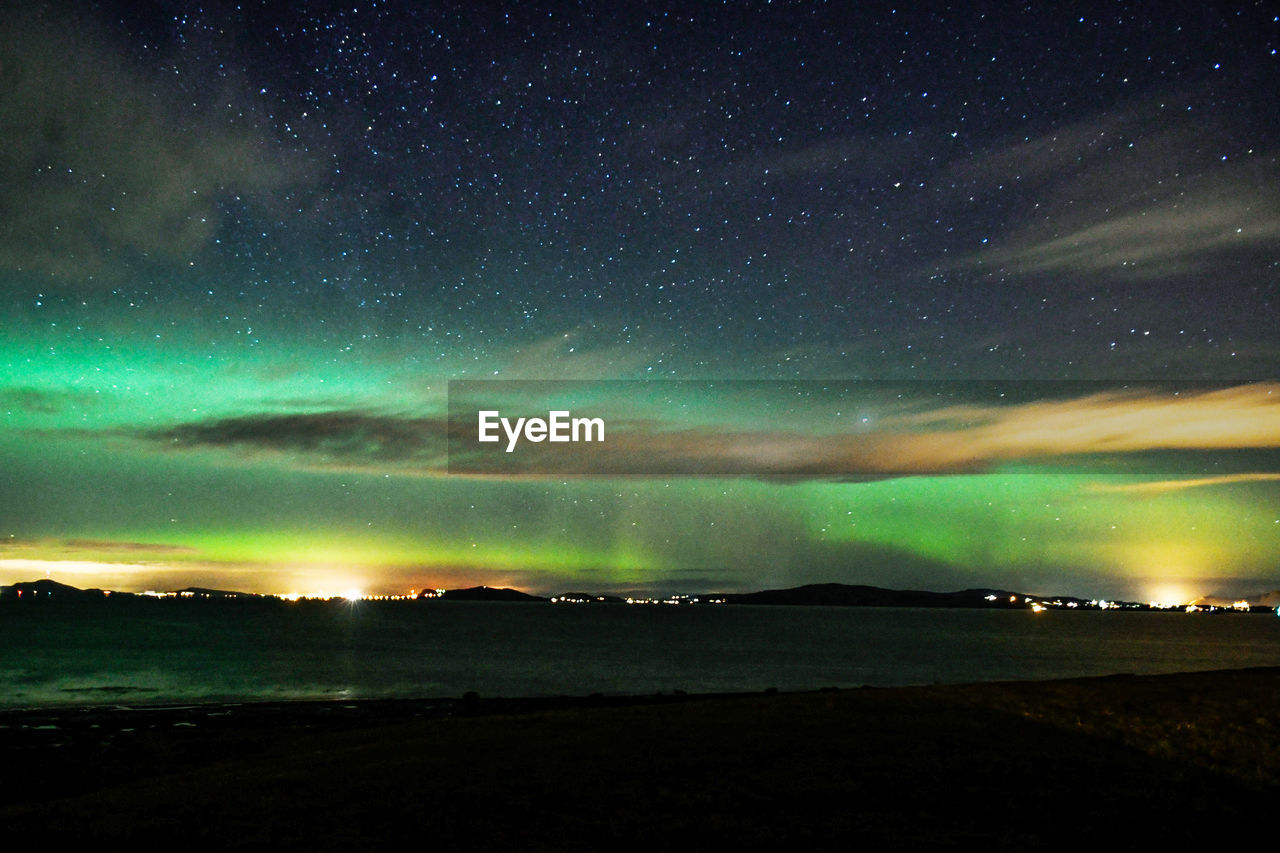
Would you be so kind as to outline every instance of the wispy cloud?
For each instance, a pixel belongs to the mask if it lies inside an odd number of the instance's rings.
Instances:
[[[1046,238],[1036,233],[1015,233],[1003,244],[970,259],[973,264],[1030,273],[1056,272],[1089,274],[1112,273],[1128,278],[1153,280],[1170,275],[1206,270],[1221,252],[1245,252],[1273,247],[1280,238],[1280,206],[1253,188],[1241,188],[1239,196],[1224,200],[1213,195],[1162,202],[1109,216]]]
[[[200,552],[194,547],[177,544],[139,542],[124,540],[100,539],[15,539],[0,540],[0,557],[11,560],[33,557],[49,560],[76,560],[131,561],[141,559],[187,558],[196,555]]]
[[[941,438],[941,445],[953,448],[950,454],[994,460],[1094,453],[1122,453],[1155,450],[1212,450],[1280,447],[1280,384],[1258,383],[1197,392],[1105,392],[1068,400],[1040,401],[1005,407],[979,406],[955,406],[898,418],[896,424],[925,428],[943,424],[944,429],[914,437],[931,444]],[[946,428],[955,423],[974,424],[969,429]]]
[[[260,197],[299,181],[305,170],[303,156],[286,151],[254,123],[251,100],[225,79],[203,92],[210,99],[196,107],[174,78],[127,61],[107,25],[86,13],[56,15],[52,7],[35,8],[6,14],[0,25],[0,237],[0,267],[82,282],[91,278],[108,281],[137,260],[188,261],[207,246],[219,222],[218,203],[232,196]]]
[[[1272,249],[1280,237],[1280,186],[1275,179],[1273,153],[1240,149],[1228,120],[1186,111],[1180,104],[1205,100],[1203,93],[1188,92],[1130,105],[1078,123],[979,152],[952,167],[945,181],[970,188],[977,203],[997,202],[1002,210],[1006,193],[1017,189],[1022,201],[984,247],[957,260],[957,267],[1141,280],[1209,271],[1223,253],[1240,254]]]
[[[442,476],[447,473],[504,479],[574,476],[738,476],[797,479],[829,479],[982,472],[1007,463],[1047,461],[1069,457],[1136,455],[1154,451],[1206,452],[1280,449],[1280,384],[1262,383],[1198,391],[1109,391],[1070,398],[1006,404],[947,405],[882,417],[873,427],[818,435],[787,429],[745,429],[739,423],[683,425],[670,418],[609,419],[605,442],[568,444],[521,442],[514,453],[507,453],[503,442],[481,445],[475,441],[475,422],[351,412],[252,416],[188,424],[140,434],[148,442],[172,449],[220,448],[250,457],[276,456],[303,468],[342,470],[357,469],[412,475]]]
[[[267,452],[300,456],[305,465],[342,466],[400,466],[410,464],[425,468],[443,467],[449,426],[445,418],[409,418],[354,411],[335,411],[318,413],[284,414],[263,414],[190,423],[141,434],[145,439],[173,449],[192,448],[221,448],[249,454]]]
[[[94,404],[97,400],[96,395],[83,391],[68,389],[44,389],[27,386],[0,388],[0,410],[15,411],[30,415],[58,415],[70,409]]]
[[[630,376],[642,372],[645,365],[653,359],[652,351],[658,349],[652,343],[600,346],[591,340],[588,330],[577,328],[534,340],[513,349],[497,374],[504,379],[530,379],[597,380]]]
[[[1130,483],[1097,483],[1091,487],[1093,491],[1106,492],[1147,494],[1155,495],[1181,491],[1188,489],[1240,484],[1245,483],[1260,483],[1280,481],[1280,473],[1270,472],[1254,472],[1218,476]]]

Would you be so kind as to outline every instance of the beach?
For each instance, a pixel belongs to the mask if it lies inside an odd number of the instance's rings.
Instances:
[[[1087,843],[1099,834],[1147,843],[1212,837],[1264,819],[1280,787],[1280,667],[1198,673],[798,693],[562,697],[522,700],[471,695],[446,699],[71,708],[11,711],[0,714],[5,834],[29,843],[76,839],[113,850],[155,838],[195,849],[336,849],[349,847],[525,850],[770,848],[833,849],[855,843],[881,848],[1055,849]]]

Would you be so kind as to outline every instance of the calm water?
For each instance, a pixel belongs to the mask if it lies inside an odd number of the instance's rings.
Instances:
[[[484,603],[374,603],[271,607],[148,602],[145,606],[118,608],[0,607],[0,706],[163,703],[224,700],[457,696],[471,689],[486,695],[525,696],[560,694],[783,690],[1081,676],[1122,672],[1153,673],[1280,664],[1280,618],[1271,615],[1069,612],[722,606],[566,606]]]

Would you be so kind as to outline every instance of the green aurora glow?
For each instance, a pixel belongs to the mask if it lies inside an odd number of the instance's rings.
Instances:
[[[241,4],[233,22],[193,9],[179,17],[107,2],[41,5],[0,24],[0,583],[50,576],[81,586],[174,588],[194,584],[268,592],[510,585],[533,591],[733,591],[829,581],[940,589],[990,585],[1036,593],[1139,598],[1254,594],[1280,586],[1277,402],[1250,398],[1280,367],[1276,21],[1260,11],[1137,9],[1101,28],[1026,9],[992,24],[866,4],[840,12],[745,5],[740,17],[620,12],[607,21],[579,12],[351,10],[313,21],[285,4]],[[1062,417],[1046,427],[1031,399],[967,413],[935,399],[907,409],[884,400],[833,408],[827,399],[770,400],[768,387],[699,394],[674,386],[584,387],[577,399],[638,430],[647,417],[673,453],[687,437],[719,436],[745,459],[809,452],[802,476],[747,470],[737,477],[447,475],[441,426],[449,380],[707,380],[1214,380],[1221,389],[1221,428],[1187,414],[1191,439],[1167,428],[1182,415],[1157,393],[1111,401],[1084,386],[1058,400]],[[854,476],[826,465],[823,440],[866,439],[889,468]],[[1071,435],[1128,407],[1112,434]]]

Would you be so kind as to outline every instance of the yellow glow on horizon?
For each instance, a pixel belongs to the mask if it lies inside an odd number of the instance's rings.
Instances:
[[[1197,591],[1182,583],[1170,582],[1168,583],[1158,583],[1148,587],[1148,600],[1163,607],[1171,607],[1184,605],[1201,596],[1204,591]]]
[[[132,563],[111,563],[82,560],[45,560],[29,558],[0,558],[0,582],[9,584],[33,580],[32,574],[75,586],[103,587],[136,584],[140,588],[149,584],[139,584],[138,577],[144,575],[149,578],[172,572],[176,574],[189,571],[189,567]]]
[[[44,560],[24,557],[0,559],[0,584],[7,585],[45,578],[79,588],[100,588],[123,592],[143,593],[148,590],[167,590],[197,586],[277,596],[281,587],[299,589],[342,590],[330,592],[289,592],[287,596],[313,598],[343,598],[357,600],[366,594],[348,572],[339,574],[330,569],[308,569],[274,570],[265,574],[260,567],[230,567],[225,565],[116,563],[81,560]]]

